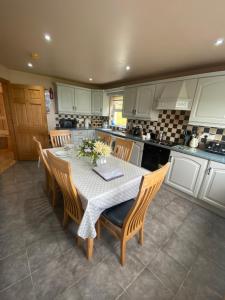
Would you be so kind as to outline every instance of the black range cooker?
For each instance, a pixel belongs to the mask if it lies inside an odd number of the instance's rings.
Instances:
[[[142,162],[141,166],[146,169],[151,170],[149,171],[154,171],[158,169],[169,161],[170,151],[170,147],[174,146],[175,144],[166,141],[160,142],[155,140],[151,140],[150,143],[145,143],[143,153]]]

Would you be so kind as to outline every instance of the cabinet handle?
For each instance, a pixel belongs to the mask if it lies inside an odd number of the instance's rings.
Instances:
[[[134,113],[136,116],[136,109],[134,109]]]
[[[77,107],[75,105],[74,108],[75,112],[77,109]]]
[[[207,175],[211,175],[210,174],[212,168],[210,168],[212,167],[208,168],[207,173]]]

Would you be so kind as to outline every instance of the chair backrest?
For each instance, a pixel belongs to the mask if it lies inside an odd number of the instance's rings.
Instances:
[[[125,139],[117,138],[116,139],[115,146],[114,148],[113,155],[116,157],[121,159],[125,161],[129,161],[131,156],[132,151],[134,143],[133,141]]]
[[[52,147],[62,147],[66,144],[70,144],[72,139],[71,140],[72,135],[70,130],[52,130],[49,132],[51,141]]]
[[[33,136],[33,141],[35,142],[36,148],[39,158],[43,164],[45,168],[48,173],[48,174],[52,176],[52,173],[50,167],[48,163],[47,158],[43,151],[42,145],[41,145],[40,141],[38,141],[36,137]]]
[[[82,205],[76,189],[73,183],[72,184],[71,169],[70,163],[59,158],[58,158],[48,150],[47,149],[47,154],[50,166],[53,174],[63,194],[64,198],[64,209],[66,209],[70,216],[72,218],[79,224],[81,220],[83,213]]]
[[[100,138],[103,142],[109,146],[111,146],[112,142],[112,138],[111,135],[103,132],[97,131],[97,134],[96,134],[98,138]]]
[[[167,173],[170,165],[170,163],[168,163],[161,168],[153,172],[142,177],[142,180],[140,185],[139,192],[133,205],[124,222],[123,227],[124,232],[126,236],[131,236],[137,232],[140,228],[144,222],[145,216],[149,205],[155,197],[160,188]]]

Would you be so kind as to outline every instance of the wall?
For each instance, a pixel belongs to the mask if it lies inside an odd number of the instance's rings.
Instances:
[[[189,115],[190,117],[190,111],[163,110],[164,111],[159,111],[159,117],[158,122],[152,122],[148,120],[141,120],[129,119],[127,125],[128,130],[132,130],[132,128],[138,125],[142,127],[144,131],[149,132],[153,132],[159,135],[159,132],[163,132],[166,140],[177,143],[183,143],[183,130],[189,130],[196,133],[196,132],[200,135],[209,134],[213,136],[213,139],[220,141],[225,141],[225,129],[215,128],[203,127],[199,127],[188,125]]]
[[[102,116],[84,115],[79,115],[61,114],[56,114],[55,117],[56,115],[55,121],[56,119],[56,127],[59,127],[59,123],[60,119],[76,119],[77,121],[77,127],[80,128],[85,126],[85,119],[89,119],[91,123],[90,127],[102,127],[104,121],[105,122],[109,122],[109,117]]]

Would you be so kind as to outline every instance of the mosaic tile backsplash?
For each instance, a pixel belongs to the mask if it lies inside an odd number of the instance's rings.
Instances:
[[[183,143],[183,130],[189,130],[193,132],[191,133],[206,134],[215,135],[215,140],[221,141],[225,141],[225,129],[215,128],[203,127],[199,127],[188,125],[188,121],[190,116],[190,111],[166,110],[162,110],[164,111],[159,111],[159,118],[157,122],[152,122],[148,120],[139,120],[129,119],[127,123],[127,129],[130,130],[134,127],[138,125],[142,127],[144,131],[148,132],[152,132],[158,134],[163,131],[166,140],[177,143]]]
[[[85,120],[86,118],[90,119],[91,123],[91,127],[102,127],[103,123],[104,122],[109,121],[109,117],[98,116],[88,115],[80,115],[62,114],[55,114],[56,126],[56,127],[60,127],[59,122],[59,120],[64,118],[65,119],[76,119],[77,121],[77,128],[81,128],[85,126]]]

